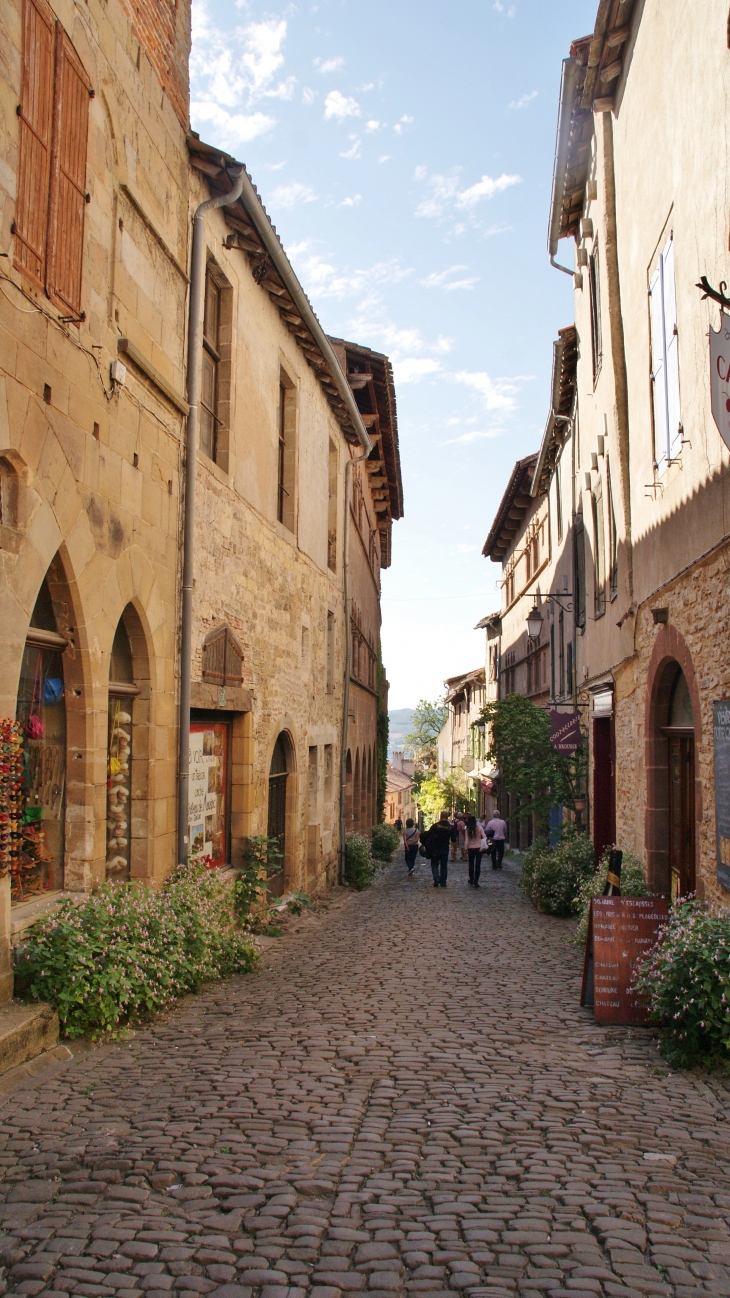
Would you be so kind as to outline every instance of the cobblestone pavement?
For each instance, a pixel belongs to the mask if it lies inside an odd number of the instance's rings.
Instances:
[[[73,1062],[51,1079],[1,1098],[0,1248],[8,1286],[15,1293],[162,1298],[172,1290],[187,1298],[337,1298],[364,1291],[369,1298],[408,1293],[503,1298],[730,1294],[730,1127],[723,1085],[666,1070],[646,1032],[597,1028],[578,1006],[580,954],[566,942],[570,924],[537,915],[518,891],[516,866],[484,876],[480,890],[468,888],[463,864],[452,865],[448,890],[433,890],[425,862],[409,882],[398,859],[376,887],[303,924],[268,957],[260,973],[209,988],[128,1041]]]

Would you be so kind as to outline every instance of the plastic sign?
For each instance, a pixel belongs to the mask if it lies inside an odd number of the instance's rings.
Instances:
[[[719,331],[715,331],[710,327],[710,359],[711,407],[713,418],[724,442],[730,449],[730,317],[721,311]]]

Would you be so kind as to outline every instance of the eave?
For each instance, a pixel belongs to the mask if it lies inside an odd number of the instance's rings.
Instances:
[[[533,475],[537,460],[537,453],[533,453],[516,463],[488,536],[483,547],[482,554],[496,562],[501,561],[521,528],[526,514],[534,503],[530,495]]]
[[[558,338],[553,344],[553,361],[551,391],[551,404],[532,482],[530,494],[534,497],[547,493],[559,452],[567,437],[575,401],[577,359],[578,355],[577,331],[574,324],[558,331]]]

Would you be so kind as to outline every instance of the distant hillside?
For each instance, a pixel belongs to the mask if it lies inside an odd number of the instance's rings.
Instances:
[[[405,708],[389,711],[389,738],[388,757],[390,758],[393,751],[402,748],[404,738],[411,728],[414,709]]]

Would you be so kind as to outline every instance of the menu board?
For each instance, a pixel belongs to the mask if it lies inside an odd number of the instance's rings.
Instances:
[[[646,1007],[637,997],[630,987],[636,962],[647,954],[656,942],[660,926],[667,920],[668,908],[666,899],[657,896],[648,899],[616,896],[593,897],[586,947],[581,1005],[593,1005],[595,1022],[608,1024],[641,1025],[650,1022]]]
[[[211,864],[224,864],[226,852],[227,737],[228,729],[225,724],[204,724],[196,723],[191,726],[190,738],[189,795],[188,809],[190,853],[191,858],[210,858]]]
[[[714,774],[717,864],[716,869],[718,882],[726,889],[730,889],[730,699],[713,703]]]

